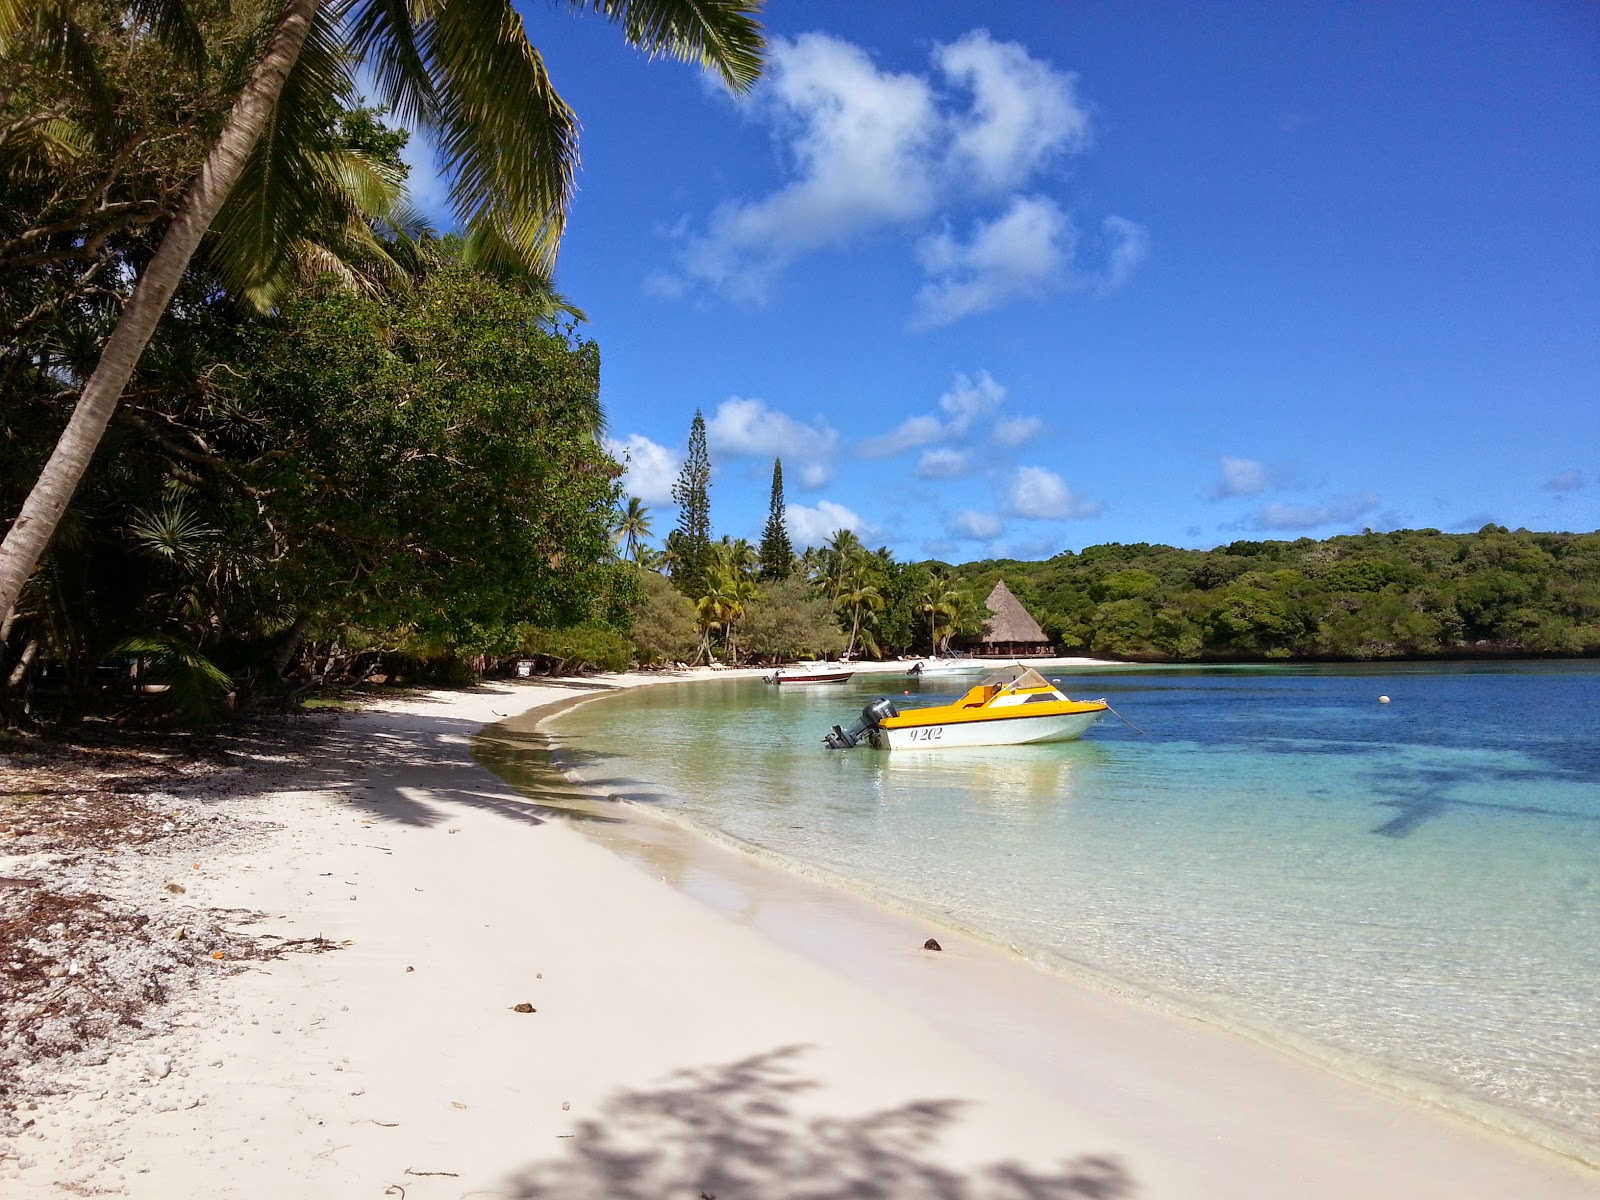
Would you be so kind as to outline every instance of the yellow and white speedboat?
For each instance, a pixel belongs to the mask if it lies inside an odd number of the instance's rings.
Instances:
[[[1063,694],[1036,671],[1018,664],[1000,669],[980,681],[953,704],[900,710],[886,698],[865,707],[859,720],[847,730],[836,725],[823,740],[827,747],[841,749],[853,747],[865,739],[873,748],[886,749],[999,746],[1070,740],[1078,738],[1109,709],[1105,700],[1074,701]]]

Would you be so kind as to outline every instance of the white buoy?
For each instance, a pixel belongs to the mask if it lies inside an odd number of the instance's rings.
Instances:
[[[1391,702],[1390,696],[1382,695],[1378,698],[1378,702],[1382,704],[1387,704]]]

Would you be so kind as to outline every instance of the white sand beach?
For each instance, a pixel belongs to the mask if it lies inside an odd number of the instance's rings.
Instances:
[[[9,1198],[112,1194],[155,1200],[529,1198],[1010,1198],[1571,1200],[1600,1196],[1600,1173],[1442,1111],[1338,1076],[1251,1041],[1046,974],[1002,952],[767,866],[616,804],[596,808],[628,827],[569,817],[506,784],[471,758],[472,735],[499,718],[650,676],[507,684],[394,700],[341,718],[317,761],[288,763],[261,787],[210,801],[247,835],[202,861],[159,849],[127,858],[124,887],[154,894],[179,881],[186,903],[263,915],[253,927],[287,940],[325,938],[340,948],[249,964],[177,997],[170,1033],[119,1047],[103,1066],[72,1066],[65,1093],[40,1098],[0,1159],[0,1193]]]

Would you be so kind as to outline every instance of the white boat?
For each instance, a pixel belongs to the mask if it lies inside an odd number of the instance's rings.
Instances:
[[[859,720],[847,730],[837,726],[822,740],[831,748],[851,748],[863,740],[876,749],[889,749],[1003,746],[1077,739],[1110,708],[1105,700],[1073,701],[1032,669],[1016,664],[996,670],[951,704],[900,710],[887,698],[866,706]]]
[[[790,684],[834,683],[848,681],[855,672],[843,663],[802,661],[778,669],[763,677],[768,684]]]
[[[929,678],[975,674],[992,669],[994,663],[965,659],[936,657],[922,660],[914,664],[906,673],[909,676]]]

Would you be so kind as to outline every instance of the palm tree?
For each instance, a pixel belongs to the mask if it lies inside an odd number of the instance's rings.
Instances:
[[[577,118],[554,88],[511,0],[281,0],[277,21],[195,179],[136,284],[76,403],[70,422],[0,547],[0,622],[10,613],[79,484],[141,356],[202,240],[234,188],[255,163],[285,168],[256,173],[264,197],[255,262],[262,269],[282,260],[305,209],[306,176],[295,173],[304,114],[328,95],[348,92],[355,63],[366,62],[388,106],[405,122],[434,132],[453,174],[452,200],[470,229],[507,255],[551,273],[575,179]],[[764,48],[754,0],[594,0],[593,7],[622,27],[626,41],[652,55],[665,54],[718,70],[728,87],[746,91],[760,73]],[[42,45],[59,45],[73,27],[74,0],[0,0],[0,49],[32,37]],[[195,32],[184,0],[139,0],[139,22],[183,43]]]
[[[854,653],[857,641],[862,631],[863,615],[869,622],[875,619],[873,614],[883,611],[885,602],[878,588],[872,583],[866,571],[858,568],[850,573],[848,581],[835,602],[838,608],[850,610],[851,616],[851,630],[845,657],[850,657]]]
[[[961,612],[966,596],[961,579],[934,571],[916,603],[917,611],[928,618],[932,653],[937,656],[955,630],[955,622]]]
[[[730,665],[737,667],[738,659],[734,633],[737,622],[746,614],[749,604],[759,598],[758,586],[752,577],[734,577],[723,590],[725,622],[724,626]]]
[[[733,539],[726,534],[717,542],[712,544],[710,548],[713,563],[736,579],[743,579],[753,576],[759,566],[758,553],[748,540],[743,538]]]
[[[639,563],[642,544],[652,533],[652,523],[648,509],[638,497],[630,497],[615,531],[616,541],[625,544],[626,553],[635,563]]]
[[[702,595],[695,599],[695,608],[701,631],[701,639],[695,662],[711,661],[711,635],[713,630],[723,628],[728,620],[731,598],[730,590],[733,584],[731,576],[721,568],[713,566],[705,574],[703,580]]]

